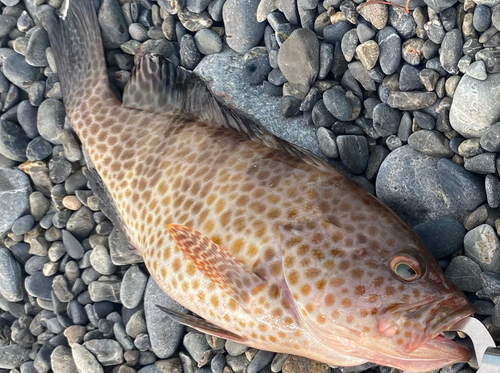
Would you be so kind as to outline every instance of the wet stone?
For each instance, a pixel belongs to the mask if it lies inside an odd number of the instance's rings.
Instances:
[[[219,53],[222,49],[222,42],[220,37],[215,31],[208,29],[202,29],[195,34],[194,38],[197,48],[202,54],[206,55],[215,53]]]
[[[485,271],[498,272],[500,265],[500,241],[494,230],[494,228],[487,224],[483,224],[473,229],[466,234],[464,240],[464,246],[465,254],[479,264],[480,267]]]
[[[100,273],[104,275],[109,275],[113,274],[116,270],[116,266],[112,262],[108,250],[105,246],[101,245],[97,245],[92,251],[90,255],[90,262],[93,268]]]
[[[37,78],[38,72],[39,74],[39,69],[28,64],[25,59],[22,55],[16,53],[12,53],[5,59],[3,63],[3,67],[2,71],[6,78],[11,82],[21,89],[28,90],[30,86]]]
[[[369,91],[376,91],[376,86],[375,82],[371,77],[368,70],[365,67],[360,61],[356,61],[348,64],[348,68],[350,72],[354,77],[363,87],[365,89]]]
[[[413,114],[415,121],[418,126],[419,127],[423,129],[430,130],[434,129],[436,124],[434,119],[431,115],[418,111],[414,111]]]
[[[486,205],[481,205],[464,218],[464,222],[463,223],[466,230],[471,230],[476,227],[486,222],[486,221],[488,217],[488,211]]]
[[[353,59],[356,52],[356,47],[358,46],[359,42],[357,34],[356,29],[352,29],[345,33],[342,38],[341,43],[341,47],[343,55],[347,62],[349,62]]]
[[[72,171],[72,166],[70,162],[63,158],[59,157],[54,157],[56,158],[51,159],[48,164],[49,168],[49,175],[53,183],[58,184],[64,182],[68,178]]]
[[[84,249],[80,242],[68,231],[63,229],[62,233],[63,243],[66,250],[70,257],[74,259],[80,259],[83,257],[84,253]]]
[[[323,79],[327,76],[331,69],[333,62],[333,57],[334,49],[333,45],[325,42],[320,44],[319,66],[318,79]]]
[[[72,214],[68,221],[66,225],[66,229],[73,235],[77,238],[81,239],[87,237],[92,230],[96,225],[93,219],[92,211],[88,208],[82,205],[82,208]]]
[[[323,29],[323,34],[325,41],[333,45],[337,42],[341,41],[345,33],[351,30],[352,26],[349,22],[345,21],[339,21],[335,23],[328,26]]]
[[[487,6],[483,5],[477,5],[474,11],[473,20],[473,25],[476,30],[480,32],[486,31],[490,26],[491,22],[491,8]]]
[[[40,106],[37,113],[37,119],[38,131],[42,137],[53,144],[62,144],[62,131],[64,124],[65,113],[63,105],[61,101],[53,99],[46,99]]]
[[[249,364],[249,360],[247,359],[245,355],[241,355],[237,356],[228,355],[226,358],[226,364],[231,368],[234,373],[243,373],[246,368]]]
[[[273,359],[276,353],[267,351],[261,350],[260,349],[251,361],[247,368],[247,372],[250,373],[256,373],[260,371],[270,363]]]
[[[422,83],[427,91],[431,92],[434,90],[439,79],[439,75],[436,71],[429,69],[424,69],[419,72],[419,77]]]
[[[50,45],[50,44],[47,32],[43,28],[36,25],[34,29],[30,30],[31,36],[30,36],[27,48],[25,55],[26,61],[29,65],[37,67],[44,67],[48,65],[46,54],[46,50]]]

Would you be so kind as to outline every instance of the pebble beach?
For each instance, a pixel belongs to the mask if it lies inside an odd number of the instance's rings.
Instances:
[[[500,344],[500,45],[500,0],[390,0],[390,4],[371,0],[96,0],[111,85],[119,100],[139,55],[157,53],[200,76],[218,100],[239,113],[255,120],[274,134],[323,157],[396,212],[423,239],[445,273],[476,307],[476,316]],[[66,116],[55,63],[43,22],[43,10],[61,8],[62,0],[0,0],[0,373],[136,373],[403,373],[396,369],[368,363],[355,367],[336,367],[295,356],[262,351],[195,331],[168,319],[156,304],[182,312],[188,311],[164,294],[148,273],[141,257],[129,249],[129,244],[100,209],[99,202],[88,184],[85,153]],[[443,368],[432,373],[474,373],[478,366],[474,358],[470,361]],[[445,336],[471,347],[469,338],[447,331]]]

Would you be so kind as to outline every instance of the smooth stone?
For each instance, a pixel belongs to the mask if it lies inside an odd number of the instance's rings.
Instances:
[[[481,81],[473,78],[467,75],[463,76],[455,91],[453,101],[450,110],[450,123],[454,129],[466,138],[475,137],[481,137],[492,124],[500,120],[500,108],[498,104],[500,97],[500,92],[496,92],[495,88],[500,84],[500,74],[489,74],[485,81]]]
[[[454,201],[463,209],[470,211],[476,209],[486,198],[483,181],[480,177],[466,170],[463,166],[456,163],[449,159],[442,158],[437,163],[437,168],[439,180],[443,188],[450,196],[452,201]]]
[[[289,82],[309,86],[313,83],[317,76],[319,71],[319,43],[317,37],[312,30],[305,29],[298,29],[293,32],[285,41],[281,47],[278,54],[278,66],[283,74]]]
[[[372,24],[375,28],[379,30],[383,29],[386,25],[388,20],[388,8],[386,4],[380,3],[371,3],[373,4],[368,4],[362,8],[358,10],[359,14],[367,21]]]
[[[83,247],[79,241],[70,232],[66,230],[62,230],[62,238],[65,250],[69,255],[72,258],[77,260],[82,258],[84,254],[85,251]]]
[[[116,270],[116,266],[112,262],[107,248],[103,245],[97,245],[92,251],[90,255],[90,262],[92,266],[95,270],[103,275],[109,275],[113,274]]]
[[[483,61],[475,61],[468,66],[466,70],[466,74],[469,76],[478,80],[485,81],[488,76],[487,72],[486,71],[486,67]]]
[[[39,135],[29,142],[26,148],[26,154],[27,158],[31,161],[43,160],[52,154],[53,148],[51,143]]]
[[[430,115],[419,111],[414,111],[413,114],[416,124],[422,129],[428,130],[432,130],[436,127],[436,122],[434,118]]]
[[[402,110],[418,110],[430,107],[436,102],[437,97],[434,92],[422,92],[414,91],[406,92],[398,91],[390,92],[387,100],[387,104],[392,107]]]
[[[104,48],[111,49],[119,48],[122,44],[129,40],[128,26],[121,10],[119,2],[116,0],[104,0],[98,12],[98,18],[101,29]]]
[[[26,361],[30,360],[30,355],[31,349],[19,346],[21,345],[11,344],[13,345],[0,345],[0,369],[7,369],[5,370],[14,369],[19,367]]]
[[[352,29],[352,25],[346,21],[339,21],[325,27],[323,31],[324,40],[328,43],[335,45],[335,43],[340,42],[345,34],[347,32]]]
[[[36,67],[44,67],[48,65],[46,50],[50,45],[48,34],[45,29],[39,26],[34,26],[36,27],[30,30],[31,36],[30,36],[27,48],[25,55],[26,61],[29,65]]]
[[[231,49],[239,53],[245,53],[253,47],[257,45],[262,38],[265,27],[265,22],[259,23],[256,18],[252,16],[247,16],[250,14],[256,14],[257,9],[260,0],[227,0],[223,7],[223,19],[225,27],[226,41]]]
[[[464,159],[464,167],[469,171],[480,174],[487,174],[496,172],[496,154],[492,153],[483,153],[472,157]]]
[[[333,132],[323,127],[319,127],[317,131],[317,135],[320,148],[325,156],[331,158],[338,158],[339,156],[337,145],[335,140],[335,136]]]
[[[65,112],[64,107],[61,101],[54,99],[47,99],[39,106],[37,114],[37,119],[38,131],[42,137],[53,144],[62,144],[62,131],[64,126],[65,116]]]
[[[180,52],[179,50],[181,66],[189,70],[191,70],[195,68],[201,59],[202,57],[196,46],[193,36],[189,34],[185,34],[182,38],[180,42]]]
[[[82,345],[74,342],[71,346],[72,356],[75,364],[79,373],[104,373],[104,369],[95,356],[86,348]]]
[[[65,346],[60,345],[55,348],[52,353],[50,357],[51,366],[54,373],[72,373],[77,371],[77,368],[74,362],[73,358],[71,354],[71,349]]]
[[[385,75],[392,75],[396,71],[400,64],[401,58],[401,39],[394,28],[390,27],[386,27],[379,31],[378,38],[378,43],[380,52],[379,56],[379,60],[380,66]]]
[[[103,281],[93,281],[90,283],[88,288],[90,297],[93,302],[110,301],[108,302],[119,303],[120,301],[120,293],[121,281],[117,280],[105,280]]]
[[[120,298],[121,302],[126,308],[133,309],[139,305],[143,297],[147,282],[148,277],[142,272],[138,266],[134,265],[128,269],[123,278],[122,281],[120,293]]]
[[[189,353],[192,358],[198,363],[200,363],[204,357],[205,353],[211,349],[206,340],[205,336],[198,332],[189,332],[184,336],[183,341],[183,345]]]
[[[488,205],[492,208],[498,208],[500,205],[500,184],[498,178],[492,174],[487,174],[485,180],[485,188]]]
[[[358,82],[362,85],[365,90],[372,91],[376,91],[376,86],[375,82],[371,77],[369,72],[363,64],[359,61],[354,61],[347,65],[350,72]]]
[[[456,29],[449,32],[447,32],[441,44],[440,55],[440,60],[441,64],[446,71],[451,74],[455,74],[458,73],[458,62],[462,55],[462,49],[463,43],[461,30]]]
[[[88,207],[82,206],[79,210],[73,213],[70,217],[66,225],[66,228],[75,238],[80,239],[86,238],[95,227],[96,224],[93,218],[93,213]]]
[[[420,69],[414,67],[408,64],[404,64],[401,70],[399,77],[399,90],[404,91],[408,91],[421,90],[423,87],[419,74],[420,74]]]
[[[176,352],[184,334],[185,327],[182,325],[172,320],[162,311],[155,305],[159,305],[180,312],[187,313],[188,311],[163,292],[153,279],[150,276],[146,289],[144,297],[144,304],[145,316],[148,329],[151,346],[151,350],[161,359],[166,359],[172,356]]]
[[[47,300],[51,300],[51,293],[54,276],[46,277],[41,271],[37,271],[31,275],[26,277],[25,282],[25,286],[27,291],[31,296],[36,297]]]
[[[11,53],[3,62],[3,66],[2,71],[6,78],[15,85],[20,88],[26,91],[30,90],[30,85],[36,81],[39,72],[39,68],[32,66],[28,64],[23,56],[17,53]]]
[[[23,277],[21,267],[20,265],[13,256],[10,250],[0,247],[0,294],[9,302],[18,302],[24,299],[23,282]]]
[[[448,140],[444,135],[439,132],[432,130],[420,130],[410,135],[408,139],[408,144],[411,148],[420,152],[427,155],[432,156],[444,158],[451,158],[454,154],[448,144]]]
[[[407,39],[415,35],[417,27],[417,25],[414,19],[411,14],[407,14],[405,10],[397,7],[389,7],[389,23],[398,33],[402,38]]]
[[[374,128],[380,136],[384,137],[395,134],[397,134],[401,119],[401,112],[398,110],[390,107],[386,104],[380,103],[373,108],[373,126]]]
[[[484,132],[480,139],[480,144],[483,149],[490,152],[500,152],[500,122],[495,123]]]
[[[22,127],[12,122],[5,120],[0,120],[0,154],[9,159],[19,162],[27,161],[26,150],[30,140],[26,135]]]
[[[318,79],[325,79],[330,71],[333,63],[334,45],[324,42],[320,44],[319,66]]]
[[[342,90],[338,85],[326,91],[323,95],[323,101],[325,106],[332,115],[339,120],[343,121],[347,121],[351,117],[353,109],[352,105],[350,101],[345,95]]]
[[[365,170],[367,166],[369,157],[368,150],[368,144],[366,139],[364,136],[348,135],[340,135],[336,140],[340,158],[342,162],[350,172],[357,175],[362,174]]]
[[[496,272],[500,271],[500,241],[493,227],[487,224],[483,224],[466,233],[464,240],[464,246],[465,254],[479,264],[479,265],[483,271]]]
[[[195,33],[194,40],[196,44],[197,48],[202,54],[206,55],[210,54],[219,53],[222,49],[222,41],[219,35],[214,31],[210,29],[202,29]]]
[[[254,47],[247,52],[244,56],[243,60],[244,66],[244,77],[246,81],[250,84],[255,85],[262,85],[269,73],[272,69],[269,62],[269,56],[267,51],[265,47]]]
[[[29,211],[29,196],[31,191],[31,187],[29,179],[25,173],[17,169],[0,169],[0,211],[2,212],[0,215],[0,237],[2,237],[11,229],[12,225],[17,219],[25,214]]]
[[[376,187],[377,197],[390,208],[409,225],[413,226],[426,221],[450,215],[461,218],[481,204],[485,198],[483,181],[450,160],[427,156],[412,149],[408,146],[402,146],[389,154],[385,159],[380,168],[377,176]]]
[[[471,259],[465,256],[458,256],[453,258],[445,272],[446,277],[449,278],[461,291],[475,292],[481,289],[482,283],[480,276],[482,271],[479,265]]]
[[[103,366],[111,366],[121,364],[123,361],[123,350],[121,346],[117,341],[110,339],[92,339],[94,340],[87,341],[83,343],[83,346],[92,353]]]
[[[444,217],[422,223],[414,227],[413,229],[424,242],[436,259],[441,259],[458,251],[461,247],[466,233],[464,227],[460,221],[451,216],[444,216]]]

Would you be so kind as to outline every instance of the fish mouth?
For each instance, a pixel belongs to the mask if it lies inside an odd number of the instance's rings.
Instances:
[[[434,349],[436,353],[462,356],[463,361],[470,359],[471,351],[450,340],[444,338],[439,334],[450,330],[455,323],[473,314],[475,309],[464,297],[449,296],[444,298],[430,298],[415,304],[405,304],[389,307],[378,323],[379,333],[391,338],[395,347],[405,353],[410,354],[423,349]]]

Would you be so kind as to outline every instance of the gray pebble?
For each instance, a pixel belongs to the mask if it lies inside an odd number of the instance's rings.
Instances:
[[[247,351],[249,347],[239,343],[229,340],[227,340],[225,344],[225,348],[229,355],[234,357],[242,355]]]
[[[144,302],[146,321],[148,328],[151,345],[151,349],[159,358],[164,359],[171,357],[177,349],[181,341],[184,334],[184,326],[172,320],[161,311],[156,305],[160,305],[167,308],[172,309],[178,312],[187,312],[186,309],[178,304],[164,293],[154,281],[151,277],[146,287]]]
[[[5,248],[0,248],[0,295],[4,297],[9,302],[19,302],[24,298],[23,283],[23,277],[19,263],[13,258],[11,251]]]
[[[43,28],[39,26],[35,26],[35,28],[30,31],[31,36],[30,36],[25,56],[27,63],[32,66],[37,67],[44,67],[48,65],[46,54],[46,50],[50,45],[50,44],[47,32]]]
[[[50,359],[52,369],[54,373],[68,373],[77,371],[77,369],[71,354],[71,349],[65,346],[60,345],[55,348],[51,354]]]
[[[482,174],[495,173],[496,171],[496,154],[492,153],[484,153],[468,158],[464,158],[464,167],[469,171],[476,173]]]
[[[90,297],[93,302],[108,301],[116,303],[119,303],[121,281],[117,280],[106,280],[104,281],[93,281],[90,283],[88,288]]]
[[[376,91],[376,86],[375,82],[371,77],[368,70],[366,68],[360,61],[356,61],[348,64],[348,68],[351,73],[354,77],[363,87],[365,89],[369,91]]]
[[[243,58],[243,77],[249,84],[254,85],[261,85],[268,75],[272,68],[271,67],[269,61],[269,57],[267,51],[265,47],[254,47],[245,54]]]
[[[500,205],[500,185],[499,181],[496,176],[492,174],[487,174],[485,180],[485,188],[488,205],[492,208],[498,208]]]
[[[87,178],[86,177],[83,173],[82,169],[79,169],[72,173],[67,179],[64,184],[64,189],[67,194],[75,194],[77,190],[84,189],[86,189],[87,182]]]
[[[485,271],[498,272],[500,268],[500,241],[493,227],[487,224],[483,224],[473,229],[466,234],[464,240],[464,246],[465,254],[479,264],[480,267]]]
[[[392,107],[402,110],[418,110],[430,107],[436,102],[437,97],[434,92],[421,92],[413,91],[409,92],[395,91],[389,93],[387,104]]]
[[[14,234],[19,235],[23,235],[32,229],[35,223],[35,218],[31,215],[25,215],[14,222],[11,229]]]
[[[468,66],[466,70],[467,75],[475,79],[483,81],[486,80],[487,76],[486,69],[485,65],[483,61],[475,61]]]
[[[144,317],[144,312],[145,311],[141,310],[136,312],[131,316],[126,325],[126,331],[129,336],[134,339],[138,337],[141,334],[147,333],[147,329],[146,324]]]
[[[22,55],[15,53],[11,53],[3,62],[3,67],[2,71],[4,75],[7,79],[18,87],[27,91],[28,91],[31,85],[37,78],[39,71],[39,69],[28,64],[25,59]]]
[[[117,230],[115,228],[109,237],[109,244],[111,260],[115,265],[120,266],[130,264],[142,263],[143,261],[142,257],[137,254],[132,250],[131,251],[130,245],[125,237]]]
[[[260,371],[270,363],[273,359],[276,353],[267,351],[261,350],[260,349],[251,361],[247,368],[247,372],[250,373],[256,373]]]
[[[195,33],[194,40],[196,44],[197,48],[202,54],[207,55],[215,53],[219,53],[222,49],[222,42],[220,37],[215,31],[208,29],[202,29]]]
[[[63,243],[67,253],[68,253],[70,257],[77,260],[82,258],[84,254],[84,249],[83,247],[78,240],[74,237],[72,233],[66,230],[62,230],[63,239]]]
[[[193,36],[189,34],[187,34],[182,37],[180,44],[180,52],[179,50],[181,64],[185,69],[193,70],[198,64],[202,57],[196,46]]]
[[[189,332],[184,336],[183,340],[183,344],[186,349],[194,360],[199,363],[204,356],[205,352],[210,350],[210,347],[206,341],[205,336],[198,332]]]
[[[63,182],[68,178],[72,171],[72,167],[71,163],[64,158],[60,157],[55,157],[50,160],[48,164],[49,170],[49,175],[52,182],[56,184],[59,184]]]
[[[378,37],[379,50],[380,50],[379,60],[380,66],[382,70],[386,75],[390,75],[394,73],[399,66],[401,59],[401,39],[395,30],[391,27],[385,27],[379,32]]]
[[[344,34],[341,41],[341,49],[345,59],[348,62],[352,61],[356,52],[356,47],[358,46],[359,42],[357,34],[356,29],[351,29]]]
[[[418,111],[414,111],[413,114],[415,121],[418,126],[419,127],[426,130],[432,130],[435,128],[436,124],[435,120],[431,115]]]
[[[373,126],[379,135],[383,137],[391,135],[397,133],[401,119],[401,114],[399,110],[391,108],[387,104],[381,103],[373,107]]]
[[[88,236],[91,231],[95,228],[95,220],[94,222],[92,212],[88,207],[82,206],[79,210],[73,213],[66,224],[66,228],[74,237],[82,239]]]
[[[61,275],[56,275],[58,276],[55,276],[52,283],[52,287],[57,298],[62,302],[66,303],[71,301],[74,297],[74,296],[69,288],[68,282],[67,281],[65,277]]]
[[[364,7],[359,10],[359,14],[367,21],[371,23],[376,29],[380,30],[384,28],[387,22],[388,18],[388,7],[384,4],[379,4],[375,3]]]
[[[51,99],[46,99],[40,106],[37,113],[37,119],[38,131],[43,138],[54,144],[62,144],[62,131],[64,124],[65,112],[63,104],[59,100]]]
[[[445,36],[441,45],[440,62],[443,67],[448,73],[453,74],[458,73],[458,62],[462,54],[462,47],[463,43],[462,36],[460,30],[456,29],[449,32],[447,32]]]
[[[351,173],[356,174],[362,174],[365,170],[367,166],[369,154],[368,153],[368,144],[364,136],[348,135],[341,135],[336,138],[340,158],[342,162]]]
[[[241,355],[237,356],[228,355],[226,358],[226,362],[229,367],[231,368],[234,373],[243,373],[249,364],[250,363],[246,356],[245,355]]]
[[[103,366],[111,366],[123,363],[123,350],[121,346],[117,341],[110,339],[94,339],[84,343],[83,346],[91,352]]]
[[[218,354],[214,356],[215,357],[211,360],[211,364],[210,366],[212,373],[223,373],[224,368],[226,364],[226,360],[224,354]]]
[[[323,31],[323,35],[326,42],[335,45],[335,43],[342,41],[343,36],[350,30],[352,29],[352,24],[346,21],[339,21],[325,27]]]
[[[403,9],[396,7],[389,7],[389,24],[397,31],[399,35],[405,39],[412,37],[416,32],[417,25],[414,19],[411,14],[407,14]]]
[[[77,343],[73,343],[71,346],[72,355],[75,364],[79,373],[104,373],[104,369],[98,361],[96,357],[85,347]]]
[[[17,118],[19,123],[28,137],[32,139],[38,136],[37,121],[37,108],[31,105],[28,100],[24,100],[19,103],[17,110]]]
[[[29,142],[26,148],[26,152],[27,158],[31,161],[43,160],[52,154],[53,148],[51,143],[39,135]]]
[[[319,127],[316,133],[318,138],[319,145],[323,153],[326,157],[333,158],[338,158],[339,156],[337,145],[335,139],[335,135],[329,130],[323,127]]]
[[[40,271],[37,272],[34,272],[31,276],[27,276],[25,280],[25,286],[27,291],[31,296],[36,297],[47,300],[51,300],[51,292],[52,288],[53,276],[47,277]]]
[[[259,43],[264,33],[265,23],[259,23],[255,17],[249,17],[248,14],[255,14],[260,0],[247,0],[243,1],[237,0],[227,0],[223,7],[223,18],[225,26],[225,30],[227,37],[227,43],[232,49],[239,53],[245,53],[250,49]]]
[[[414,230],[424,242],[436,259],[441,259],[458,251],[462,245],[465,234],[465,229],[461,222],[452,216],[446,216],[441,218],[429,221],[418,225],[413,228]]]
[[[9,159],[19,162],[23,162],[27,159],[26,154],[26,150],[30,140],[26,135],[22,128],[18,125],[9,121],[4,120],[0,120],[0,154]]]
[[[480,142],[481,147],[487,151],[492,152],[500,152],[500,122],[497,122],[487,129],[481,137]]]
[[[436,131],[426,130],[422,130],[415,132],[408,138],[408,145],[415,150],[427,155],[446,158],[454,155],[453,151],[449,148],[448,141],[443,134]]]
[[[281,71],[288,81],[309,87],[313,83],[317,76],[319,71],[319,43],[316,35],[313,31],[306,29],[298,29],[289,36],[280,48],[278,56],[278,65]]]
[[[342,90],[339,86],[335,86],[324,93],[323,97],[323,101],[325,106],[332,115],[336,118],[342,121],[349,120],[353,112],[353,108],[351,102],[345,95]]]
[[[116,270],[116,266],[112,262],[108,250],[105,246],[101,245],[97,245],[92,251],[90,255],[90,262],[92,266],[95,270],[103,275],[109,275],[113,274]]]
[[[458,256],[453,258],[445,272],[446,276],[461,290],[464,291],[475,292],[481,289],[481,277],[480,279],[481,269],[477,263],[465,256]]]
[[[399,77],[399,89],[402,91],[406,91],[421,90],[423,87],[419,74],[420,74],[420,70],[408,64],[404,64],[401,70]]]
[[[481,32],[485,31],[490,27],[491,19],[491,8],[487,6],[481,5],[477,5],[475,9],[474,8],[473,23],[474,27],[477,31]]]
[[[330,71],[333,63],[333,55],[334,49],[333,45],[325,42],[320,44],[319,66],[318,79],[325,79]]]
[[[128,26],[121,11],[119,2],[116,0],[104,0],[98,12],[98,18],[102,33],[103,44],[106,49],[110,49],[119,48],[121,44],[129,40]]]
[[[21,345],[11,344],[13,345],[4,345],[0,346],[0,369],[13,369],[18,368],[22,364],[30,359],[30,353],[31,349],[19,346]]]

